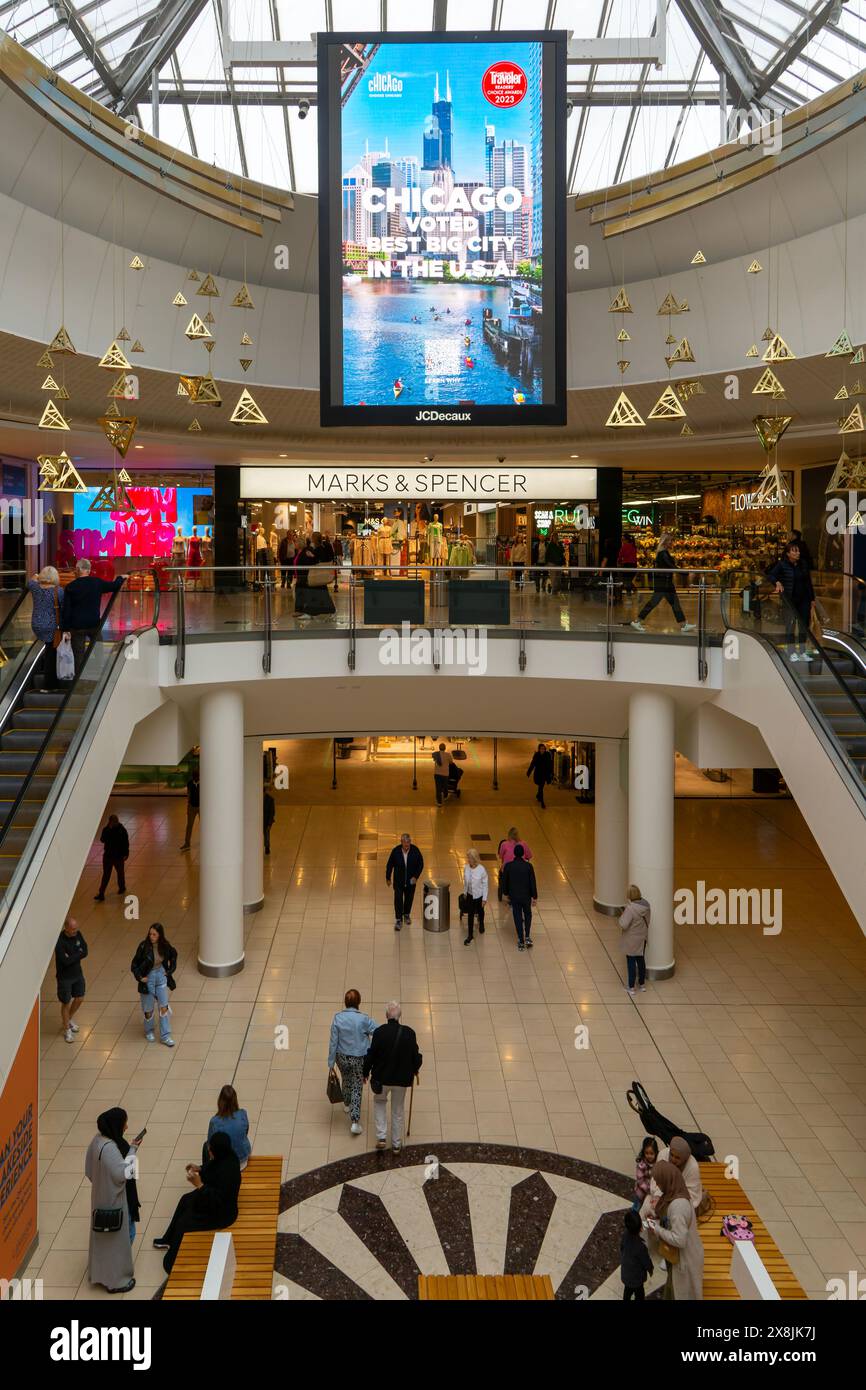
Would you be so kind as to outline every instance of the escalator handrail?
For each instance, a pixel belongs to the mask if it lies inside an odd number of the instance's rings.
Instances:
[[[96,644],[92,641],[83,658],[80,669],[59,705],[12,806],[0,830],[0,852],[21,805],[25,799],[46,751],[67,707],[70,698],[77,686]],[[114,662],[124,647],[127,638],[156,627],[159,615],[160,595],[158,575],[154,571],[154,608],[152,621],[134,632],[126,634],[117,641],[114,661],[110,661],[94,695],[103,687],[105,679],[114,666]],[[123,585],[111,594],[100,621],[100,633],[118,596],[124,590]],[[90,721],[83,715],[82,724]]]
[[[794,681],[786,663],[782,661],[778,644],[767,633],[745,628],[736,628],[730,621],[729,604],[733,589],[729,589],[723,594],[720,606],[722,617],[727,629],[755,637],[780,657],[780,664],[794,689],[808,695],[808,689]],[[860,718],[866,723],[866,709],[838,671],[820,642],[809,631],[809,638],[820,654],[824,667],[834,678]],[[839,735],[825,722],[811,699],[809,704],[825,732],[829,734],[844,758],[846,766],[852,771],[861,787],[863,783],[844,746]],[[781,608],[796,612],[785,594],[773,596],[781,598]],[[773,584],[764,574],[760,579],[760,583]]]
[[[30,591],[26,580],[20,590],[17,598],[9,611],[3,619],[0,629],[0,646],[2,644],[7,627],[17,613],[24,599],[29,595]],[[26,571],[16,571],[15,574],[26,574]],[[2,577],[2,572],[0,572],[0,577]]]

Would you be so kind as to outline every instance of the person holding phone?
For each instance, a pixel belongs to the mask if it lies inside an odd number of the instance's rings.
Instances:
[[[127,1112],[118,1106],[98,1115],[97,1131],[88,1148],[85,1158],[85,1175],[91,1183],[91,1225],[88,1265],[88,1279],[91,1284],[101,1284],[111,1293],[127,1293],[135,1287],[132,1247],[139,1208],[135,1177],[136,1142],[131,1145],[123,1138],[128,1122]]]

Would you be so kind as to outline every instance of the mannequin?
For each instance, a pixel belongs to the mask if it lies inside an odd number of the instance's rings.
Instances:
[[[201,582],[201,568],[203,563],[202,548],[202,542],[195,526],[193,526],[187,549],[187,563],[186,578],[188,583],[198,588]]]
[[[444,536],[443,527],[438,513],[434,513],[433,519],[427,527],[427,535],[429,543],[430,564],[439,564],[444,563]]]
[[[263,524],[258,522],[254,536],[255,552],[255,561],[257,569],[256,578],[258,584],[263,586],[267,574],[270,570],[272,561]]]
[[[393,548],[391,558],[391,569],[398,569],[402,560],[402,552],[407,536],[407,528],[403,516],[402,509],[398,509],[392,521],[392,534]]]
[[[272,556],[277,556],[279,545],[279,538],[277,530],[272,526],[270,530],[269,539],[269,548]]]
[[[184,561],[186,550],[186,543],[183,534],[182,526],[178,525],[172,542],[171,557],[171,566],[178,568],[182,566]]]
[[[212,565],[213,559],[213,544],[211,528],[206,526],[202,539],[202,546],[201,548],[203,565],[208,566]]]
[[[378,531],[377,538],[377,544],[378,556],[383,568],[387,571],[391,566],[393,547],[393,530],[390,518],[384,517]]]

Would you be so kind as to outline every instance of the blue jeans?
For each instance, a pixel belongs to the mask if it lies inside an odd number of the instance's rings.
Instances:
[[[151,972],[146,982],[147,992],[139,995],[144,1016],[145,1034],[154,1032],[154,1012],[156,1007],[168,1009],[169,994],[164,967],[157,966]],[[159,1028],[161,1041],[171,1035],[170,1014],[159,1012]]]
[[[633,990],[635,983],[635,978],[637,977],[641,986],[645,985],[646,973],[645,958],[643,954],[638,956],[627,955],[628,988]]]
[[[130,1243],[133,1244],[136,1236],[137,1228],[135,1222],[130,1217],[129,1221]]]
[[[519,903],[512,900],[512,912],[519,942],[529,939],[532,919],[532,911],[530,903]]]

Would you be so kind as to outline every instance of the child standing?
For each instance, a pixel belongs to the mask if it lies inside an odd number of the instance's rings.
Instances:
[[[646,1136],[636,1160],[635,1185],[635,1193],[632,1210],[639,1211],[649,1191],[652,1167],[658,1159],[659,1150],[656,1139],[651,1136]]]
[[[647,1277],[653,1273],[653,1265],[648,1249],[641,1236],[642,1221],[636,1210],[630,1209],[624,1213],[624,1229],[621,1239],[621,1278],[624,1286],[623,1301],[643,1301],[645,1297],[644,1287]]]

